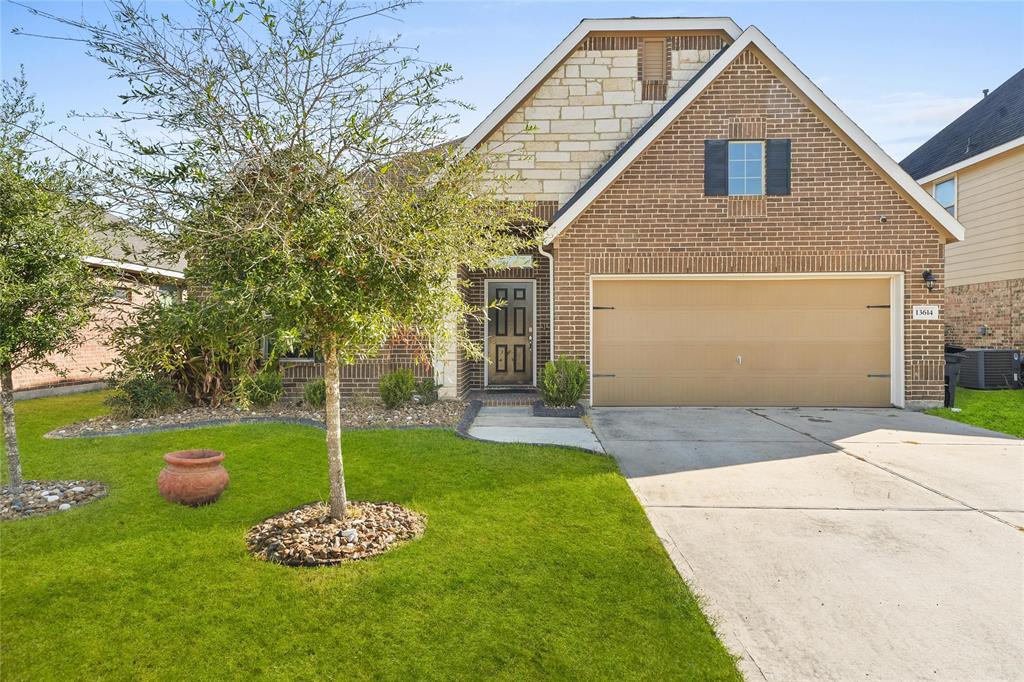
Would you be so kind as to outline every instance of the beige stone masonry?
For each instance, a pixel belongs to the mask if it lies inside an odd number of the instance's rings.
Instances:
[[[535,91],[484,143],[483,149],[496,155],[492,168],[495,174],[512,178],[507,189],[508,197],[516,200],[564,202],[640,127],[663,105],[665,101],[642,101],[642,83],[638,78],[638,52],[635,39],[617,38],[613,40],[588,40],[559,66]],[[670,98],[684,86],[717,51],[713,49],[671,49],[670,75],[665,98]],[[631,47],[627,49],[584,49],[591,47]]]

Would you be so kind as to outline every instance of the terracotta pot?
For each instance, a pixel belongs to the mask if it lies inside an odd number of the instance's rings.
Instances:
[[[228,473],[221,463],[225,457],[223,452],[211,450],[186,450],[168,453],[164,455],[165,466],[158,476],[158,487],[161,494],[167,501],[192,506],[204,505],[216,501],[228,484],[229,478]]]

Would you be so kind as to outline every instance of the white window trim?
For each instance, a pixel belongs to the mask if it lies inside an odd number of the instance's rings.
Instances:
[[[729,190],[728,185],[731,178],[729,167],[730,160],[727,146],[727,167],[726,171],[727,181],[727,196],[746,197],[759,197],[766,196],[766,147],[765,140],[745,139],[728,139],[728,146],[734,143],[741,144],[758,144],[761,150],[761,173],[760,177],[761,183],[760,192],[757,194],[732,194]],[[744,180],[748,179],[744,175]]]
[[[888,279],[890,283],[890,401],[895,408],[905,408],[905,369],[904,314],[908,304],[904,300],[904,272],[877,272],[779,273],[744,273],[672,274],[628,275],[617,274],[603,275],[590,275],[588,281],[588,344],[587,351],[589,403],[593,405],[593,284],[595,280],[780,280],[849,279]]]

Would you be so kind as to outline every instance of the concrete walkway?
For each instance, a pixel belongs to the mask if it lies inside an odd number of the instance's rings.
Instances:
[[[530,406],[484,406],[468,430],[469,435],[484,440],[504,442],[560,445],[577,447],[598,452],[604,452],[603,448],[591,430],[583,420],[578,418],[552,417],[534,417]]]
[[[605,450],[614,455],[681,574],[698,594],[724,642],[740,659],[741,669],[749,680],[1024,680],[1024,441],[935,417],[892,409],[599,408],[590,415]]]

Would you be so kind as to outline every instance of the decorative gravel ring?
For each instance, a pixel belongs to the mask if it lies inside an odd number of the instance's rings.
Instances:
[[[323,566],[364,559],[381,554],[398,545],[421,536],[425,527],[425,517],[398,504],[387,502],[348,502],[345,520],[337,521],[330,518],[328,505],[323,502],[313,502],[268,519],[248,530],[246,542],[250,554],[261,560],[289,566]]]
[[[43,516],[72,509],[105,497],[108,491],[106,485],[98,481],[84,480],[29,480],[23,482],[23,490],[20,497],[22,505],[20,509],[14,509],[14,498],[9,485],[0,486],[0,520],[11,520]]]

